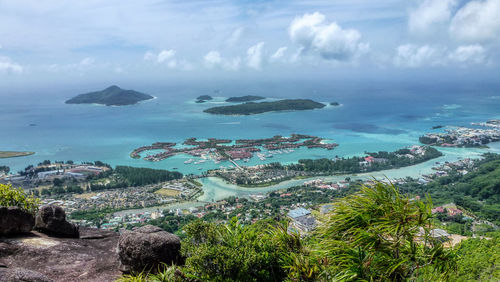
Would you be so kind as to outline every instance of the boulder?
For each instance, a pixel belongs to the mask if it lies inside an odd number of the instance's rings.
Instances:
[[[79,238],[79,230],[78,226],[70,222],[66,221],[66,216],[64,210],[58,206],[47,205],[41,207],[38,212],[36,216],[35,225],[35,229],[41,232],[53,236],[58,237]]]
[[[179,237],[165,231],[157,226],[147,225],[142,227],[133,229],[132,231],[126,230],[120,235],[118,246],[118,252],[120,260],[120,270],[125,273],[147,271],[156,272],[163,262],[168,265],[180,263],[181,257],[180,253],[181,243]]]
[[[29,233],[32,229],[35,223],[35,220],[32,214],[18,207],[0,207],[0,236],[7,236],[16,234]]]
[[[46,276],[38,272],[22,268],[16,268],[14,269],[5,269],[0,272],[0,282],[51,282],[53,281]]]

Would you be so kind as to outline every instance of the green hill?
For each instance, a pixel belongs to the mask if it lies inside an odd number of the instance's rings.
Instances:
[[[258,103],[252,102],[236,105],[214,107],[204,110],[204,112],[212,114],[231,115],[248,115],[257,114],[274,111],[284,111],[309,110],[313,109],[322,108],[326,105],[307,99],[287,99],[271,102],[262,102]]]
[[[149,95],[132,90],[124,90],[117,86],[113,85],[101,91],[92,92],[78,95],[66,101],[66,104],[102,104],[108,106],[119,106],[130,105],[135,104],[141,101],[152,99],[155,97]]]
[[[226,102],[247,102],[259,100],[265,99],[266,98],[261,96],[245,95],[247,96],[235,97],[231,97],[227,99],[226,98]]]

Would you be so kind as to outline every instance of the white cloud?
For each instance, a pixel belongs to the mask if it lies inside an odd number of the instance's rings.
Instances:
[[[496,40],[500,37],[500,0],[487,0],[483,1],[472,1],[468,3],[457,12],[451,21],[450,32],[456,39],[469,42],[486,42]]]
[[[437,63],[436,58],[438,53],[436,49],[427,45],[419,46],[411,44],[407,44],[401,45],[397,48],[397,53],[393,61],[396,66],[401,67],[415,68],[420,66],[429,64],[434,65]]]
[[[94,65],[95,61],[95,59],[91,57],[87,57],[83,59],[82,59],[79,64],[80,67],[89,67],[93,65]]]
[[[163,50],[158,54],[157,59],[158,63],[162,63],[167,61],[168,65],[172,63],[172,59],[175,57],[176,51],[171,49],[169,50]]]
[[[8,73],[6,74],[15,73],[19,73],[23,72],[23,68],[20,64],[13,62],[10,58],[6,57],[0,56],[0,73]]]
[[[432,32],[432,27],[438,24],[443,24],[448,23],[450,19],[452,14],[452,9],[456,6],[457,2],[456,0],[422,0],[416,8],[410,12],[408,24],[409,28],[411,32],[420,33],[425,33]]]
[[[149,61],[154,61],[156,59],[156,55],[152,52],[151,51],[147,51],[144,55],[144,60]]]
[[[233,32],[229,38],[226,41],[227,44],[232,47],[233,46],[235,46],[240,40],[244,32],[244,28],[242,27],[240,27],[233,31]]]
[[[231,59],[227,59],[223,58],[222,57],[218,51],[209,51],[203,58],[205,66],[208,68],[222,67],[223,69],[228,70],[235,71],[239,69],[241,61],[241,57],[236,57]]]
[[[452,52],[447,57],[452,61],[460,63],[469,63],[482,64],[486,62],[487,60],[486,52],[485,48],[478,44],[473,45],[459,46]]]
[[[271,55],[270,59],[273,60],[277,60],[283,57],[288,48],[286,47],[281,47],[277,49],[276,52]]]
[[[222,63],[222,59],[219,52],[217,51],[210,51],[203,57],[205,65],[209,68],[212,68],[221,64]]]
[[[318,53],[323,59],[342,61],[347,61],[358,55],[367,51],[369,47],[366,43],[360,42],[361,36],[360,32],[354,29],[344,29],[334,22],[327,23],[324,15],[318,12],[311,14],[305,14],[301,17],[298,17],[293,20],[289,28],[289,35],[292,41],[303,47],[304,52],[313,52]]]
[[[247,66],[254,69],[259,70],[262,68],[263,60],[263,48],[265,44],[264,42],[260,42],[255,45],[251,46],[247,51]]]

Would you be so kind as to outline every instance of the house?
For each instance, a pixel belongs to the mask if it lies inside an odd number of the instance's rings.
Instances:
[[[292,220],[292,225],[298,229],[304,232],[307,232],[313,230],[316,226],[316,221],[314,217],[312,216],[310,211],[304,208],[300,207],[293,210],[289,211],[288,215]]]

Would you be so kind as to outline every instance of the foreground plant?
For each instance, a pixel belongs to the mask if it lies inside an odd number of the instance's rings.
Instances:
[[[29,195],[21,188],[15,188],[10,184],[4,185],[6,184],[0,184],[0,206],[7,206],[5,207],[13,206],[18,207],[30,213],[35,214],[38,209],[40,203],[39,199],[34,197],[33,195]]]
[[[347,197],[334,204],[334,209],[316,233],[317,238],[316,254],[328,262],[324,270],[324,279],[350,281],[358,280],[377,281],[400,281],[416,278],[423,269],[437,273],[441,279],[445,279],[456,267],[455,255],[453,251],[445,249],[440,241],[430,237],[432,215],[431,210],[432,204],[430,200],[423,201],[416,199],[410,199],[400,193],[394,185],[377,182],[372,186],[363,186],[359,193]]]

